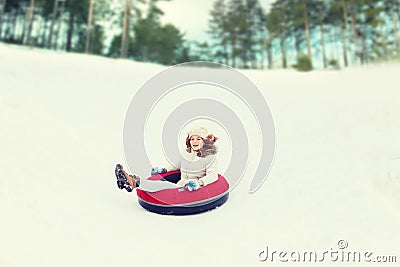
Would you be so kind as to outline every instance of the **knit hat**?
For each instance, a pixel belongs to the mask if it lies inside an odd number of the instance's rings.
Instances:
[[[202,128],[195,129],[188,133],[189,137],[190,139],[190,137],[195,135],[199,136],[204,139],[207,138],[208,132],[206,128],[200,127]]]

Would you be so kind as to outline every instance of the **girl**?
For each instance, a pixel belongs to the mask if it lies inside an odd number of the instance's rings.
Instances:
[[[175,168],[169,168],[168,171],[181,170],[177,177],[168,177],[168,181],[164,179],[160,181],[151,181],[146,179],[142,179],[135,175],[130,175],[124,171],[122,165],[117,164],[116,168],[117,184],[120,189],[125,188],[128,192],[132,191],[132,188],[139,187],[146,191],[157,191],[171,188],[184,187],[191,191],[199,189],[201,186],[205,186],[218,180],[218,171],[216,158],[217,148],[214,143],[219,139],[213,135],[208,133],[206,128],[200,128],[189,132],[186,141],[186,148]],[[162,172],[166,172],[167,169],[164,168]]]

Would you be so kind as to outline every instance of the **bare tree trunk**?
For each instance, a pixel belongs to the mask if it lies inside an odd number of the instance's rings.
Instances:
[[[397,11],[398,19],[400,22],[400,5],[397,5]]]
[[[285,41],[282,37],[280,40],[280,46],[282,57],[282,64],[283,68],[287,69],[287,58],[285,46]]]
[[[58,0],[54,0],[53,9],[52,20],[50,28],[50,31],[48,39],[47,47],[50,49],[52,48],[52,44],[53,32],[56,19],[56,16],[58,8]]]
[[[92,27],[93,14],[94,0],[90,0],[89,9],[88,19],[87,26],[86,40],[85,47],[85,53],[88,54],[90,53],[90,44],[92,36],[93,28],[92,30],[93,25]]]
[[[10,34],[10,29],[11,25],[10,27],[12,20],[12,15],[11,17],[12,12],[10,11],[7,15],[7,19],[5,22],[3,19],[4,26],[5,30],[4,28],[4,33],[2,33],[2,40],[7,40]]]
[[[364,23],[362,35],[362,54],[361,52],[362,62],[364,63],[368,63],[367,51],[366,40],[366,24]]]
[[[391,0],[391,11],[392,19],[394,34],[396,48],[397,56],[400,56],[400,42],[398,32],[397,24],[396,20],[396,16],[394,8],[394,2],[395,1]]]
[[[287,69],[287,58],[285,45],[286,33],[287,18],[286,17],[286,8],[287,2],[285,1],[283,1],[282,6],[282,22],[283,26],[281,26],[280,39],[280,46],[282,57],[282,64],[283,68]]]
[[[273,68],[272,51],[272,40],[271,40],[267,42],[266,47],[267,55],[268,65],[268,69],[272,69]]]
[[[382,39],[382,46],[381,46],[383,49],[383,58],[386,62],[388,60],[389,56],[388,57],[387,40],[387,35],[385,34],[384,25],[385,24],[381,23],[379,28],[380,32],[380,36]]]
[[[350,2],[350,8],[351,22],[353,30],[354,39],[355,45],[356,54],[360,55],[360,61],[362,61],[361,57],[362,57],[359,47],[358,36],[357,28],[356,27],[356,23],[353,6],[353,0],[349,0]]]
[[[260,58],[259,65],[260,63],[260,69],[265,69],[265,52],[263,48],[266,44],[265,40],[266,36],[264,36],[258,41],[260,45],[260,50],[259,50],[261,55]],[[255,55],[255,57],[255,62],[257,59]]]
[[[18,39],[18,34],[17,30],[18,20],[19,15],[24,16],[23,11],[19,9],[17,11],[13,12],[14,15],[12,23],[11,34],[12,37],[11,37],[15,43],[17,43],[17,39],[19,43],[20,41]],[[25,22],[26,21],[23,21],[23,26]]]
[[[301,52],[300,49],[300,39],[298,35],[297,36],[296,32],[294,32],[294,39],[296,54],[296,59],[297,61],[300,57]]]
[[[130,28],[131,9],[132,7],[132,0],[126,0],[125,7],[124,18],[123,31],[120,56],[122,58],[126,58],[128,57],[128,53],[130,34],[129,36]]]
[[[29,20],[29,9],[28,7],[25,11],[20,8],[22,14],[23,13],[25,12],[24,17],[23,15],[22,30],[21,37],[19,42],[20,44],[24,44],[24,42],[28,26]],[[17,27],[18,15],[17,17],[15,27],[16,29]]]
[[[35,0],[31,0],[28,14],[28,30],[26,36],[25,34],[25,39],[23,40],[23,44],[30,44],[30,39],[32,30],[33,20],[35,4]]]
[[[341,24],[342,30],[341,28],[342,40],[343,54],[345,66],[347,67],[348,66],[347,49],[347,41],[348,39],[350,43],[351,42],[350,37],[348,34],[349,27],[348,26],[348,20],[347,7],[346,0],[342,0],[343,18],[344,23],[340,22]],[[344,26],[344,30],[343,28]]]
[[[231,41],[231,51],[232,63],[232,67],[236,67],[236,33],[233,33],[230,39]]]
[[[0,0],[0,19],[1,19],[4,13],[6,4],[6,0]]]
[[[309,26],[308,13],[307,0],[303,0],[304,16],[305,36],[306,35],[307,53],[307,54],[311,61],[312,59],[311,45],[310,36],[310,31]]]
[[[319,6],[319,20],[320,26],[321,38],[322,54],[323,60],[323,64],[324,68],[327,68],[327,63],[325,49],[324,29],[323,24],[323,11],[322,6]]]
[[[344,26],[346,30],[348,27],[348,20],[347,7],[346,0],[341,0],[342,8],[343,12]]]
[[[58,45],[58,41],[60,33],[62,22],[64,11],[65,4],[66,0],[64,1],[62,1],[62,2],[59,14],[59,19],[56,32],[56,37],[54,45],[54,47],[57,51]]]
[[[348,65],[347,51],[346,40],[345,33],[343,32],[345,32],[343,28],[343,24],[341,20],[340,21],[340,29],[342,42],[343,58],[345,67],[349,66]]]
[[[229,58],[228,49],[227,40],[224,39],[223,43],[224,51],[225,65],[229,65]]]
[[[74,10],[71,8],[69,12],[69,17],[67,37],[66,50],[67,51],[71,51],[72,49],[72,41],[74,30],[75,21],[75,17]]]
[[[17,19],[20,12],[19,10],[12,10],[14,11],[10,11],[10,16],[8,22],[9,28],[7,28],[8,33],[6,33],[6,36],[9,38],[7,39],[12,39],[15,43],[17,39],[17,34],[16,27],[18,20],[19,19]]]
[[[41,34],[41,47],[44,48],[45,48],[47,44],[46,33],[47,33],[48,21],[44,18],[43,26],[40,28],[42,29]]]
[[[2,32],[3,24],[5,8],[6,4],[6,0],[0,0],[1,5],[0,8],[0,41],[2,38]]]
[[[335,27],[331,27],[329,33],[328,32],[328,37],[330,45],[330,58],[334,58],[334,59],[336,58],[334,53],[335,51],[334,47],[333,43],[334,44],[336,40],[335,40],[336,38],[334,36],[334,31]]]

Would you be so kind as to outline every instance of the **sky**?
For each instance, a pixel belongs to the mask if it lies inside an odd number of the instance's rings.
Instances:
[[[165,13],[162,19],[162,23],[172,23],[184,33],[187,40],[193,40],[202,42],[207,41],[208,37],[206,32],[208,28],[208,21],[210,17],[210,11],[215,0],[204,0],[200,1],[196,0],[173,0],[169,1],[160,1],[158,5]],[[260,0],[260,2],[265,9],[268,10],[270,6],[275,0]]]

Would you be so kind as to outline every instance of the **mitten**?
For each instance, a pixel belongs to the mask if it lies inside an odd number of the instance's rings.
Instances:
[[[199,189],[200,188],[200,184],[198,180],[196,179],[190,179],[185,185],[186,188],[190,191],[194,191]]]
[[[166,168],[153,167],[151,171],[151,175],[161,174],[167,172]]]

